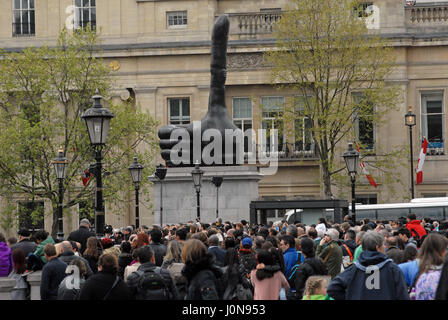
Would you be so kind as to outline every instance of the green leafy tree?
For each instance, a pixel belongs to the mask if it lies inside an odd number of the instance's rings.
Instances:
[[[111,127],[106,146],[103,149],[103,172],[104,200],[115,213],[120,213],[130,200],[129,193],[133,188],[128,169],[134,155],[145,166],[144,177],[153,171],[152,161],[157,148],[155,131],[156,123],[150,115],[139,108],[131,98],[127,102],[114,103],[110,97],[114,86],[111,71],[101,58],[98,36],[88,28],[71,33],[64,29],[59,35],[57,46],[47,47],[27,48],[20,52],[0,51],[0,145],[2,149],[0,156],[0,195],[7,198],[38,198],[51,201],[53,209],[53,223],[51,233],[55,237],[58,227],[57,220],[58,184],[52,163],[61,145],[69,161],[64,182],[64,197],[63,208],[67,209],[80,203],[93,203],[95,181],[91,178],[85,187],[81,182],[81,176],[91,163],[95,163],[93,150],[90,145],[85,122],[80,117],[84,111],[92,105],[92,97],[97,91],[106,98],[102,101],[115,115],[111,122]],[[143,193],[147,194],[148,181],[144,179],[141,186]]]
[[[377,143],[369,146],[369,137],[358,133],[372,131],[374,127],[378,133],[387,122],[387,113],[398,109],[402,93],[398,86],[388,84],[387,80],[394,68],[394,52],[376,30],[369,30],[366,25],[362,7],[358,2],[351,0],[291,0],[291,5],[282,15],[275,27],[276,46],[265,54],[266,64],[271,67],[272,83],[280,88],[292,90],[296,97],[287,102],[280,116],[285,122],[284,129],[290,132],[291,124],[295,122],[296,126],[305,126],[314,143],[319,161],[324,196],[328,198],[333,196],[332,186],[342,183],[341,173],[346,168],[341,156],[347,147],[347,142],[357,141],[363,155],[370,166],[375,168],[376,178],[384,182],[399,179],[394,169],[397,159],[405,159],[403,146],[396,146],[393,151],[387,150]],[[357,124],[364,126],[361,130],[356,130]],[[306,123],[300,123],[306,118]],[[289,137],[294,140],[298,137]],[[348,181],[346,174],[344,180]]]

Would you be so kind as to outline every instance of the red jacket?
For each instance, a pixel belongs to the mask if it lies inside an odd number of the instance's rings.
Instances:
[[[418,233],[420,240],[425,234],[426,236],[426,231],[419,220],[413,220],[406,224],[406,228],[410,230],[411,231],[411,235],[414,236],[415,233]]]

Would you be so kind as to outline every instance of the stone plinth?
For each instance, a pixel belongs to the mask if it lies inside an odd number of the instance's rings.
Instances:
[[[28,281],[31,287],[30,300],[41,300],[40,293],[40,288],[42,273],[42,271],[37,271],[30,273],[27,277],[27,281]]]
[[[1,279],[0,277],[0,300],[11,300],[11,292],[14,287],[15,287],[16,283],[15,279],[10,278],[6,277],[2,277]]]
[[[219,176],[223,177],[223,181],[218,191],[219,217],[226,221],[239,221],[243,219],[249,221],[249,205],[251,201],[258,199],[258,182],[264,176],[258,172],[258,167],[250,166],[218,166],[216,167],[200,167],[204,172],[200,194],[200,212],[201,222],[212,223],[216,221],[216,207],[217,189],[211,180],[213,176]],[[167,174],[162,183],[163,224],[182,223],[190,220],[195,221],[197,216],[197,200],[196,191],[194,187],[191,172],[195,168],[190,167],[186,168],[168,168]],[[159,180],[154,176],[148,177],[154,184],[154,220],[155,224],[160,224],[161,184]]]

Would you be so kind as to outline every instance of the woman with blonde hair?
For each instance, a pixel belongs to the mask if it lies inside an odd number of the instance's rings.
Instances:
[[[202,241],[195,239],[190,239],[185,242],[182,249],[182,261],[186,264],[182,270],[182,274],[187,280],[186,300],[217,300],[222,298],[222,288],[220,287],[218,279],[222,277],[223,273],[220,268],[214,264],[214,257],[207,249]]]
[[[302,300],[335,300],[327,295],[327,288],[330,282],[331,276],[310,276],[307,280],[305,286],[304,294]]]
[[[174,283],[178,290],[178,292],[182,299],[185,297],[186,293],[187,279],[182,275],[182,271],[185,265],[182,260],[182,247],[181,243],[175,240],[170,240],[167,247],[167,251],[161,266],[162,269],[166,269],[169,271]]]

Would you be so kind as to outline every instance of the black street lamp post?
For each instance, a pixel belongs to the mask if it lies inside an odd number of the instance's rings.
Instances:
[[[196,190],[197,202],[197,217],[200,221],[200,193],[202,178],[204,172],[200,169],[199,165],[199,161],[198,160],[195,164],[195,168],[191,173],[193,180],[194,186]]]
[[[216,187],[216,218],[218,218],[219,214],[219,188],[221,185],[223,181],[223,177],[218,176],[214,176],[213,178],[212,176],[212,182]]]
[[[343,155],[344,161],[345,159],[347,169],[351,179],[352,201],[352,218],[354,223],[356,223],[356,217],[355,200],[356,202],[355,193],[355,189],[356,177],[359,160],[359,153],[353,148],[353,144],[349,143],[348,145],[348,149]]]
[[[133,160],[134,162],[130,165],[128,169],[129,169],[131,174],[132,180],[134,184],[135,190],[135,224],[136,228],[139,228],[139,188],[142,178],[142,174],[144,167],[137,161],[137,157],[134,157]]]
[[[103,107],[101,103],[102,98],[97,91],[93,98],[94,101],[93,106],[84,112],[81,117],[85,120],[91,144],[94,149],[96,163],[95,167],[96,185],[95,212],[95,231],[97,235],[101,235],[103,233],[105,220],[103,198],[102,173],[102,149],[106,143],[106,141],[110,127],[110,122],[114,115],[111,111]]]
[[[59,185],[58,208],[58,232],[57,237],[59,242],[64,241],[63,224],[63,194],[64,196],[63,182],[66,177],[66,170],[68,163],[67,159],[64,155],[64,152],[61,146],[58,152],[58,156],[54,159],[53,163],[57,179],[58,179]]]
[[[161,164],[159,164],[156,168],[155,172],[155,176],[159,179],[160,183],[160,225],[163,229],[163,188],[162,190],[163,185],[163,181],[167,173],[167,168]]]
[[[414,199],[414,180],[413,173],[414,175],[413,166],[413,153],[412,128],[416,123],[416,117],[414,113],[413,114],[412,109],[413,108],[409,107],[408,112],[405,116],[405,125],[409,127],[410,145],[410,154],[411,174],[411,199]]]

